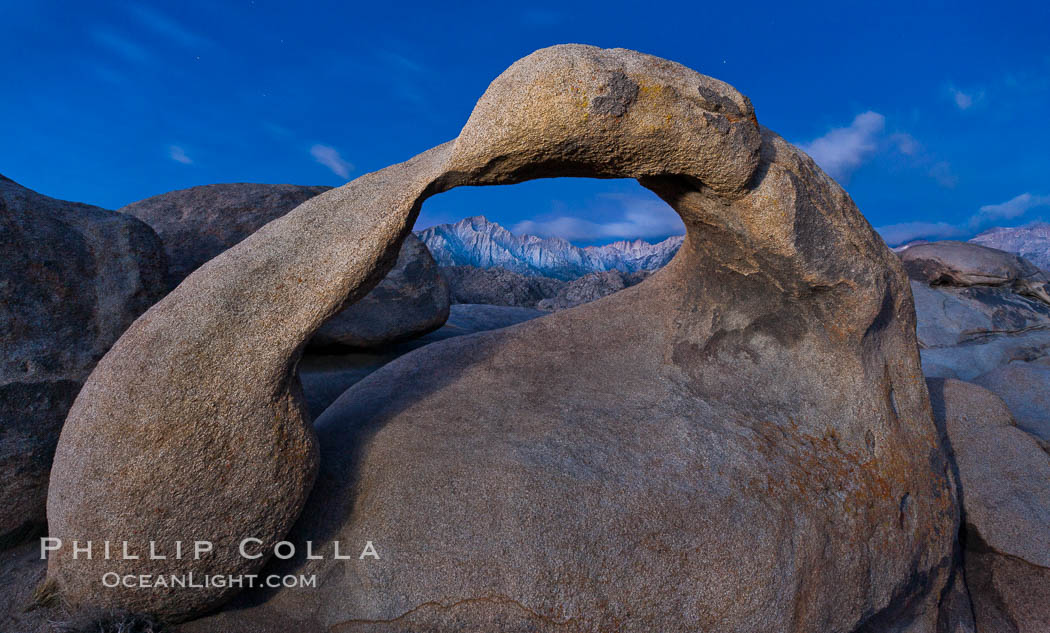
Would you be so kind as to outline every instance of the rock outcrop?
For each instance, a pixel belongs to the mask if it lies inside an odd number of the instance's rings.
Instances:
[[[1013,416],[1017,426],[1035,437],[1044,447],[1050,450],[1050,357],[1045,357],[1035,362],[1013,362],[997,368],[972,380],[1002,398]]]
[[[0,175],[0,341],[3,351],[0,361],[0,549],[44,526],[48,476],[54,451],[64,419],[84,380],[97,362],[135,318],[162,296],[166,263],[159,239],[149,227],[132,217],[90,205],[59,200],[40,195]]]
[[[169,261],[169,284],[172,289],[187,276],[206,262],[233,246],[269,222],[285,214],[307,200],[331,189],[326,186],[304,186],[285,184],[236,183],[222,183],[194,187],[161,194],[123,206],[119,211],[136,217],[151,226],[162,239]]]
[[[660,268],[668,263],[682,244],[683,236],[673,236],[653,245],[642,240],[620,241],[605,245],[579,248],[562,238],[543,238],[532,235],[515,235],[503,227],[480,216],[473,216],[455,223],[436,226],[417,232],[442,267],[471,266],[484,269],[501,268],[521,275],[545,277],[568,281],[590,273],[617,270],[624,272],[652,271]]]
[[[900,256],[910,277],[933,286],[945,285],[958,287],[979,286],[990,286],[1007,288],[1019,294],[1050,304],[1050,276],[1022,257],[996,249],[970,243],[953,241],[942,241],[914,246],[901,252]]]
[[[929,387],[935,415],[947,434],[958,473],[963,504],[966,584],[973,606],[977,631],[1031,633],[1042,633],[1050,629],[1050,485],[1050,457],[1030,435],[1015,426],[1008,410],[999,398],[981,387],[955,380],[931,379]]]
[[[987,247],[959,242],[935,242],[909,248],[899,253],[912,280],[924,370],[928,376],[947,377],[970,380],[1012,362],[1036,360],[1050,353],[1050,300],[1046,275],[1023,258]]]
[[[533,308],[541,301],[556,295],[564,286],[566,282],[548,277],[523,275],[503,268],[481,268],[473,266],[452,266],[440,268],[442,276],[447,280],[452,302],[463,304],[482,304]]]
[[[546,312],[528,308],[477,304],[455,304],[450,307],[449,318],[441,328],[423,336],[374,350],[362,350],[349,353],[341,349],[336,353],[327,353],[325,349],[314,350],[300,361],[299,370],[305,400],[312,417],[316,418],[346,390],[383,366],[415,349],[445,339],[485,331],[499,329],[545,315]]]
[[[374,348],[380,347],[426,334],[442,326],[449,316],[450,296],[448,285],[424,244],[410,233],[403,242],[395,266],[368,295],[347,307],[326,322],[310,340],[310,347]]]
[[[216,548],[205,560],[117,561],[75,560],[66,549],[51,556],[47,576],[69,602],[123,606],[185,619],[218,606],[234,592],[228,588],[137,591],[99,588],[100,573],[250,573],[266,560],[239,558],[235,544],[251,535],[264,553],[285,536],[300,547],[284,569],[317,576],[318,586],[246,596],[236,609],[186,625],[191,630],[457,630],[782,631],[933,630],[939,596],[947,580],[958,516],[947,462],[940,450],[916,348],[913,307],[904,270],[841,188],[800,151],[758,125],[750,102],[732,87],[668,61],[631,51],[572,45],[543,49],[515,63],[488,87],[457,139],[308,201],[205,265],[136,322],[99,364],[66,421],[52,474],[48,524],[55,537],[141,541],[212,540]],[[337,310],[367,293],[390,268],[425,198],[456,186],[512,183],[543,176],[634,177],[678,210],[688,230],[673,262],[642,283],[591,303],[499,330],[431,344],[393,361],[349,390],[317,420],[318,443],[305,417],[293,370],[303,343]],[[345,552],[372,540],[381,560],[332,558],[337,541]],[[311,491],[319,444],[322,470]],[[323,560],[305,559],[305,540]]]
[[[540,301],[535,305],[538,309],[551,311],[566,309],[594,301],[639,283],[649,276],[649,271],[640,271],[632,273],[625,273],[615,270],[596,273],[591,273],[580,278],[565,283],[554,296]]]
[[[160,235],[172,264],[168,283],[172,288],[206,262],[235,245],[266,224],[284,215],[302,203],[330,189],[322,186],[302,186],[283,184],[228,183],[201,186],[165,193],[123,207],[120,211],[136,216],[151,225]],[[447,287],[426,247],[415,237],[409,236],[405,240],[394,268],[370,294],[331,318],[310,342],[311,346],[365,348],[378,347],[424,334],[441,326],[448,316],[449,296]]]

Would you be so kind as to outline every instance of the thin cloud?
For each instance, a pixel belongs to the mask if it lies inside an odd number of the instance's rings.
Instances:
[[[922,238],[931,239],[950,239],[964,236],[966,232],[959,227],[943,222],[906,222],[876,228],[877,232],[881,235],[887,244],[896,245]]]
[[[99,44],[128,61],[137,64],[146,64],[152,62],[153,56],[142,46],[108,29],[102,28],[97,28],[91,31],[91,37]]]
[[[1030,193],[1023,193],[1003,203],[984,205],[964,223],[958,225],[942,222],[909,222],[883,226],[875,228],[889,245],[896,245],[917,239],[941,239],[964,238],[999,222],[1020,218],[1033,209],[1046,206],[1050,208],[1050,195],[1034,195]]]
[[[664,203],[630,196],[624,196],[615,198],[622,207],[621,217],[609,222],[597,222],[573,216],[561,216],[548,220],[535,221],[529,220],[520,222],[511,227],[511,233],[536,235],[542,237],[560,237],[570,241],[593,241],[605,239],[646,239],[661,238],[684,233],[684,226],[678,214]]]
[[[811,156],[823,169],[836,179],[845,179],[868,158],[878,150],[880,138],[885,127],[885,116],[873,111],[867,111],[856,116],[850,126],[833,129],[826,134],[808,143],[800,144],[801,149]]]
[[[386,61],[389,65],[416,73],[424,73],[427,69],[421,64],[411,59],[400,54],[389,51],[380,51],[379,56]]]
[[[978,227],[993,222],[1014,219],[1023,215],[1035,207],[1050,206],[1050,195],[1035,195],[1025,192],[1003,203],[980,206],[979,212],[970,218],[971,226]]]
[[[342,158],[337,150],[333,147],[321,144],[315,144],[310,148],[310,153],[317,162],[327,167],[334,173],[344,179],[348,178],[350,173],[353,169],[353,165]]]
[[[187,29],[175,20],[149,7],[138,4],[129,6],[130,12],[137,21],[158,34],[185,48],[198,49],[210,45],[209,40]]]
[[[984,96],[984,91],[965,91],[949,84],[946,89],[954,104],[959,110],[964,111],[969,110],[983,100]]]
[[[954,173],[949,163],[945,161],[939,161],[932,166],[928,173],[935,180],[943,187],[948,188],[954,188],[958,183],[958,178]]]
[[[175,145],[171,145],[169,148],[169,157],[173,160],[180,163],[188,165],[193,164],[194,161],[190,158],[182,147]]]

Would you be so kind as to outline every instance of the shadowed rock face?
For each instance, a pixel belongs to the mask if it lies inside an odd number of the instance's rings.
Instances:
[[[974,286],[997,286],[1009,288],[1019,294],[1029,296],[1050,305],[1050,279],[1045,272],[1024,258],[1000,250],[966,242],[941,241],[911,247],[901,252],[900,256],[910,277],[931,285]]]
[[[45,505],[51,460],[63,421],[84,380],[96,363],[132,321],[162,295],[166,263],[159,239],[148,226],[131,217],[90,205],[59,200],[40,195],[0,175],[0,413],[0,549],[45,524]]]
[[[678,210],[688,230],[676,259],[644,282],[598,301],[500,330],[429,345],[394,361],[350,389],[318,419],[321,473],[290,540],[312,540],[325,561],[292,560],[286,568],[318,575],[319,587],[246,596],[241,608],[186,625],[191,630],[545,630],[852,631],[864,627],[930,630],[950,562],[957,512],[917,356],[912,301],[904,271],[843,191],[805,156],[757,123],[749,101],[729,86],[668,61],[630,51],[568,45],[539,51],[514,64],[489,86],[457,139],[310,200],[204,266],[137,322],[100,364],[72,411],[59,447],[48,506],[51,534],[66,538],[215,540],[215,554],[205,561],[149,561],[150,573],[257,571],[261,563],[236,556],[236,540],[253,535],[268,545],[285,535],[311,492],[318,445],[302,411],[293,368],[301,345],[342,304],[364,295],[387,271],[424,198],[455,186],[510,183],[543,176],[634,177]],[[74,560],[62,552],[49,560],[49,576],[73,602],[104,603],[187,618],[224,601],[232,591],[103,591],[97,584],[102,570],[139,573],[147,563]],[[332,560],[334,540],[351,548],[374,540],[383,560]]]
[[[976,385],[954,380],[930,379],[930,392],[937,421],[945,430],[958,472],[965,520],[965,573],[978,631],[1040,633],[1050,630],[1050,557],[1050,458],[1033,437],[1016,426],[1003,402],[992,393]]]
[[[918,336],[921,347],[924,370],[928,376],[947,377],[971,380],[1008,363],[1037,360],[1050,352],[1050,284],[1045,274],[1028,261],[1013,254],[974,244],[947,241],[929,243],[908,248],[899,254],[911,279],[918,320]]]
[[[172,264],[169,277],[170,287],[176,286],[188,275],[209,260],[235,245],[267,223],[282,216],[307,200],[332,188],[321,186],[301,186],[285,184],[225,183],[201,186],[165,193],[123,207],[121,211],[135,216],[150,224],[159,233]],[[449,296],[447,287],[426,247],[412,234],[405,239],[395,267],[371,293],[331,318],[310,342],[314,347],[376,348],[420,335],[440,327],[448,316]]]

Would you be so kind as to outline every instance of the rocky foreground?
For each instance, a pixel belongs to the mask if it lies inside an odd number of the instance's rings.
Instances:
[[[324,193],[286,185],[217,185],[167,194],[124,208],[141,218],[53,200],[1,180],[5,352],[2,451],[6,540],[0,543],[0,631],[175,629],[188,632],[346,631],[692,631],[991,632],[1050,631],[1050,461],[1045,400],[1050,302],[1046,274],[1020,257],[966,243],[935,243],[891,254],[839,186],[802,153],[757,123],[750,101],[731,87],[671,62],[629,51],[562,45],[523,58],[492,83],[457,140]],[[570,279],[545,279],[532,273],[440,267],[409,231],[422,199],[454,186],[563,175],[637,178],[676,208],[689,230],[672,260],[657,271],[611,268]],[[46,493],[49,536],[132,543],[209,540],[216,549],[203,559],[87,560],[63,549],[39,561],[40,501]],[[317,585],[241,591],[229,586],[147,590],[99,585],[106,574],[311,574]],[[335,559],[336,546],[374,541],[382,560]],[[68,398],[25,396],[67,380]],[[268,556],[282,539],[299,546],[288,561]],[[30,247],[39,235],[82,257]],[[257,537],[259,558],[244,558],[235,545]],[[78,389],[60,439],[55,434]],[[306,541],[321,558],[305,557]]]

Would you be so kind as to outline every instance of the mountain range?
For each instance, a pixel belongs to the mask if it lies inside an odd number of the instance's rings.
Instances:
[[[578,247],[559,237],[543,238],[532,235],[515,235],[500,225],[481,216],[472,216],[451,224],[438,225],[417,232],[418,237],[425,243],[440,266],[472,266],[480,268],[501,268],[521,274],[567,280],[576,279],[590,273],[615,270],[627,273],[656,270],[668,263],[683,242],[683,236],[673,236],[654,244],[642,240],[618,241],[602,246]],[[968,241],[994,248],[1019,254],[1044,269],[1050,270],[1050,223],[1041,222],[1022,227],[997,227],[986,230]],[[899,250],[925,241],[918,240],[894,249]]]
[[[985,231],[968,241],[978,244],[1018,254],[1045,270],[1050,270],[1050,223],[1040,222],[1022,227],[996,227]]]
[[[600,246],[577,247],[561,237],[543,238],[531,235],[515,235],[503,227],[480,216],[473,216],[452,224],[442,224],[417,232],[418,237],[425,243],[440,266],[473,266],[483,268],[502,268],[521,274],[567,280],[575,279],[589,273],[616,270],[627,273],[656,270],[668,263],[682,244],[684,236],[673,236],[654,244],[642,240],[620,241]]]

